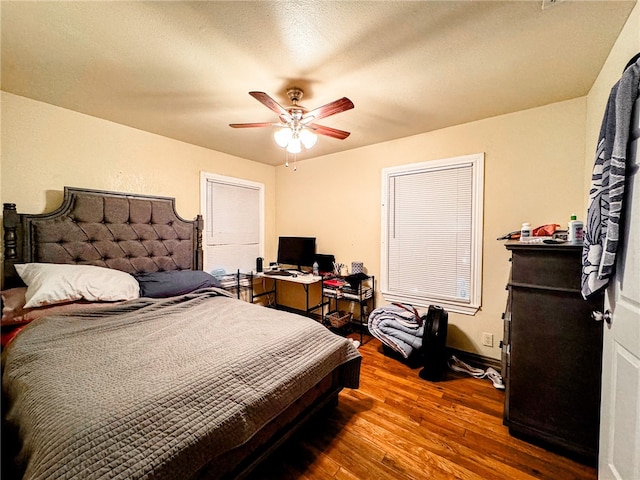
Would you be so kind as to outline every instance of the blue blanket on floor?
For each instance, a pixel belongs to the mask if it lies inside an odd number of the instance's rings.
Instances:
[[[418,350],[422,347],[422,341],[424,330],[424,325],[416,316],[412,311],[406,309],[396,305],[389,305],[375,309],[370,315],[368,321],[368,328],[372,336],[379,339],[381,342],[400,354],[405,358],[409,357],[413,351]]]

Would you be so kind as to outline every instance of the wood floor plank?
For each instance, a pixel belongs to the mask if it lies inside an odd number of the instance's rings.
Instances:
[[[446,466],[445,470],[451,473],[455,472],[455,478],[478,478],[487,479],[491,478],[532,479],[527,473],[511,467],[487,455],[478,456],[477,451],[459,440],[464,439],[464,435],[438,434],[432,427],[398,430],[397,425],[381,417],[376,417],[372,415],[372,419],[362,416],[349,424],[349,428],[355,431],[359,429],[359,419],[370,428],[370,424],[375,424],[378,430],[362,431],[369,437],[376,437],[380,443],[384,443],[389,451],[393,451],[410,463],[415,463],[424,468],[429,466],[424,464],[425,460],[436,460],[442,466]],[[501,470],[501,475],[494,475],[496,469]]]
[[[504,392],[495,389],[489,381],[447,371],[441,382],[428,382],[419,377],[420,368],[411,367],[383,353],[380,342],[374,339],[359,347],[363,356],[360,389],[344,390],[340,395],[339,405],[321,418],[315,418],[250,476],[250,480],[354,480],[358,479],[403,480],[596,480],[595,468],[584,465],[511,436],[502,422],[504,398]]]
[[[364,419],[357,419],[349,425],[353,431],[379,444],[384,444],[387,452],[384,461],[386,465],[394,464],[394,469],[406,471],[410,478],[418,478],[419,474],[426,475],[430,478],[445,478],[449,477],[467,480],[484,480],[484,477],[478,475],[456,462],[452,462],[447,456],[439,454],[448,449],[443,445],[441,449],[431,448],[425,448],[425,443],[419,435],[398,435],[396,428],[389,424],[382,424],[376,428],[372,428],[372,423]]]
[[[595,478],[595,469],[591,467],[578,463],[558,455],[554,456],[553,462],[549,462],[549,453],[540,447],[512,438],[514,442],[500,442],[469,431],[461,441],[471,449],[478,445],[483,445],[487,456],[491,456],[500,462],[526,472],[534,478],[544,478],[569,480],[576,479]],[[515,449],[518,454],[513,454]]]

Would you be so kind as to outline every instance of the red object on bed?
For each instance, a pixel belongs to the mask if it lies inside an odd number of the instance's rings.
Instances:
[[[3,329],[0,335],[2,348],[4,349],[14,337],[18,335],[23,328],[26,327],[26,324],[11,328]]]

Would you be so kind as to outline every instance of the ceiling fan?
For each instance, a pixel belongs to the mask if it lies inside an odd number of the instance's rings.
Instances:
[[[310,111],[298,103],[302,99],[304,92],[300,87],[291,87],[286,92],[292,104],[291,106],[283,107],[267,94],[263,92],[251,91],[249,94],[278,115],[279,122],[236,123],[229,126],[235,128],[272,127],[282,127],[273,134],[277,143],[291,153],[300,153],[302,144],[306,148],[310,148],[316,143],[317,139],[315,134],[319,134],[342,140],[347,138],[350,134],[349,132],[313,123],[318,120],[354,108],[353,102],[345,97],[334,101]]]

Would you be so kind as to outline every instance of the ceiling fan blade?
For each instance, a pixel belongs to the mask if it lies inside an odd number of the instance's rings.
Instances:
[[[263,92],[253,91],[248,93],[264,105],[279,115],[289,116],[289,112],[283,107],[279,104],[267,94]]]
[[[347,138],[350,134],[350,132],[345,131],[329,127],[316,124],[311,124],[307,126],[307,127],[313,130],[317,134],[323,135],[342,140]]]
[[[306,113],[303,117],[303,119],[317,120],[354,108],[353,102],[346,97],[336,100],[325,105],[312,110]]]
[[[265,122],[258,122],[256,123],[241,123],[229,124],[230,127],[235,128],[242,128],[263,127],[276,126],[280,125],[279,123]]]

